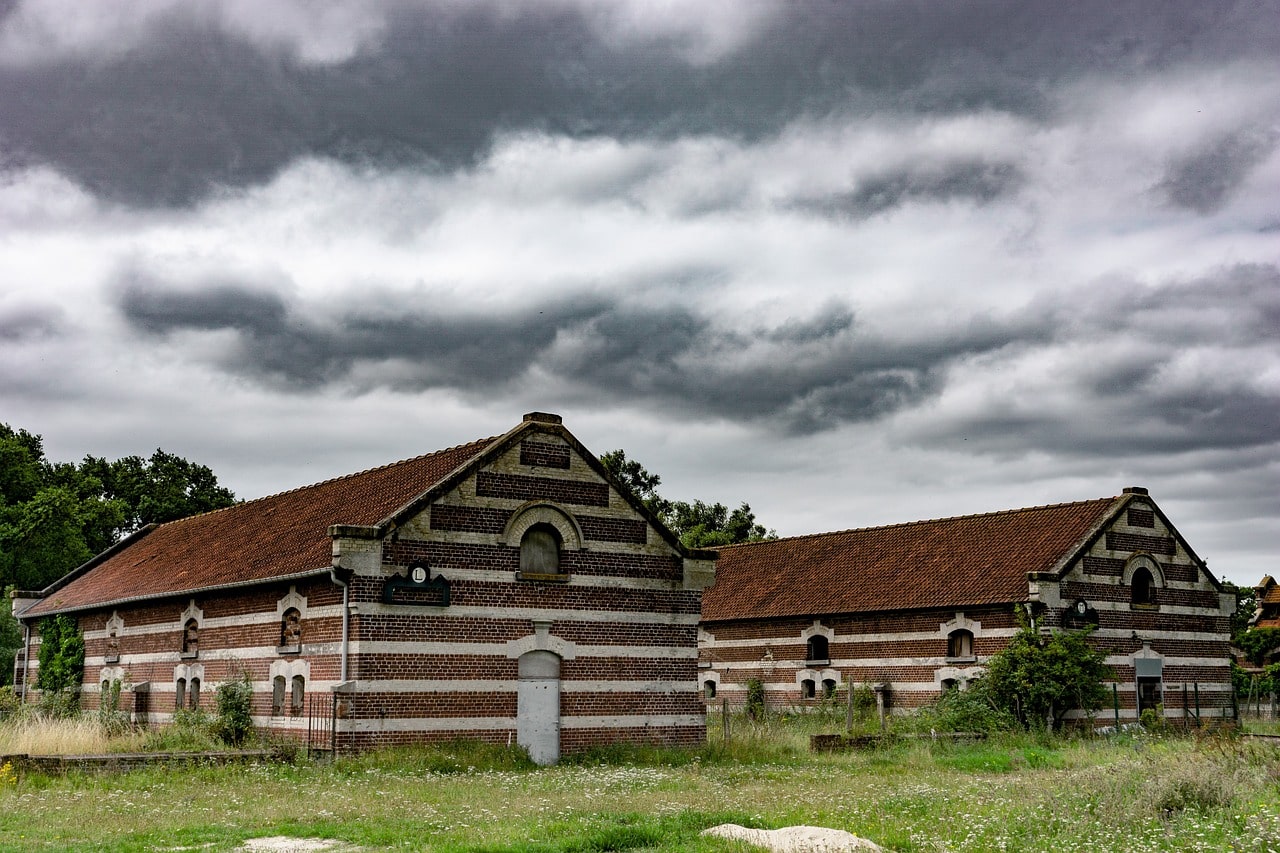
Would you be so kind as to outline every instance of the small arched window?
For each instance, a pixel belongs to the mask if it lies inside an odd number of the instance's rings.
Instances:
[[[200,699],[201,678],[192,678],[189,683],[188,698],[189,706],[191,710],[199,709]]]
[[[282,716],[284,711],[284,707],[286,687],[286,678],[282,675],[276,675],[273,680],[272,707],[271,716]]]
[[[114,626],[109,629],[106,644],[104,656],[104,662],[109,663],[113,663],[119,661],[119,638],[117,634],[117,630]]]
[[[808,639],[806,652],[807,656],[806,660],[813,663],[822,662],[827,662],[829,659],[829,641],[825,636],[819,635],[814,635]]]
[[[952,691],[958,687],[958,683],[956,679],[944,679],[941,683],[942,692]]]
[[[838,686],[836,680],[828,678],[822,681],[822,694],[824,699],[832,699],[835,697]]]
[[[181,647],[181,655],[188,657],[194,657],[198,656],[199,646],[199,630],[197,620],[193,618],[187,620],[183,627]]]
[[[562,542],[561,536],[553,525],[545,523],[538,523],[531,526],[524,534],[521,541],[519,567],[521,574],[544,575],[561,575],[560,554]]]
[[[175,691],[175,708],[180,709],[184,708],[186,704],[187,681],[184,677],[176,680]]]
[[[803,699],[813,699],[816,695],[816,684],[814,679],[804,679],[801,683],[801,691]]]
[[[959,629],[948,635],[947,657],[955,659],[969,659],[974,657],[973,644],[974,636],[972,632],[964,629]]]
[[[715,680],[709,679],[704,682],[704,697],[710,699],[716,697],[717,691],[717,684]]]
[[[1131,603],[1137,605],[1156,605],[1156,585],[1151,571],[1145,567],[1139,567],[1134,572],[1131,582]]]
[[[301,674],[293,676],[290,704],[290,716],[300,716],[303,711],[305,695],[305,679]]]
[[[279,647],[281,651],[300,651],[301,641],[301,614],[299,610],[291,607],[284,611],[281,619]]]

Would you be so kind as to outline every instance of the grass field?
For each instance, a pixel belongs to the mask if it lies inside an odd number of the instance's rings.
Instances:
[[[697,754],[639,750],[590,756],[550,769],[533,769],[517,754],[464,744],[449,750],[395,751],[323,763],[154,769],[105,776],[20,776],[0,766],[0,850],[229,850],[248,838],[277,835],[339,839],[369,848],[453,851],[721,851],[749,848],[699,837],[700,829],[726,821],[769,828],[800,824],[841,828],[899,851],[1031,850],[1079,851],[1214,850],[1280,851],[1280,748],[1248,740],[1127,737],[1105,740],[1049,740],[1013,735],[969,745],[917,742],[857,753],[812,756],[806,749],[806,726],[775,721],[762,727],[736,720],[728,747],[714,730],[710,746]]]

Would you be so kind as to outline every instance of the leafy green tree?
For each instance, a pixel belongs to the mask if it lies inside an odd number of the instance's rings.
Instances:
[[[12,614],[13,604],[10,594],[13,588],[4,588],[2,600],[0,600],[0,685],[12,685],[16,655],[22,646],[22,632],[19,624]]]
[[[87,455],[80,467],[81,472],[97,478],[100,483],[104,499],[121,501],[126,509],[120,533],[130,533],[148,524],[165,522],[229,506],[235,502],[235,496],[229,489],[219,486],[211,469],[157,448],[148,460],[138,456],[127,456],[113,462]]]
[[[1094,711],[1100,708],[1107,695],[1102,681],[1111,676],[1112,670],[1105,663],[1106,653],[1089,645],[1088,636],[1092,629],[1044,634],[1024,623],[1007,647],[990,658],[982,679],[983,687],[997,708],[1011,713],[1024,727],[1043,726],[1058,728],[1068,711],[1075,709]]]
[[[1230,631],[1233,640],[1249,629],[1249,622],[1255,613],[1257,606],[1256,592],[1254,588],[1247,586],[1240,586],[1228,581],[1223,581],[1224,590],[1234,594],[1236,601],[1236,609],[1231,618]]]
[[[42,691],[42,702],[48,707],[55,707],[69,710],[75,707],[74,697],[82,681],[85,655],[84,639],[75,618],[61,614],[42,619],[38,628],[41,641],[39,649],[39,667],[36,686]]]
[[[1232,643],[1243,651],[1247,660],[1257,666],[1262,666],[1268,663],[1268,659],[1280,652],[1280,628],[1258,628],[1254,627],[1236,636]]]
[[[157,449],[149,460],[134,455],[112,462],[87,455],[82,464],[51,462],[44,457],[42,437],[0,423],[0,587],[11,585],[28,589],[40,589],[147,523],[166,521],[232,504],[235,495],[219,485],[210,469]]]
[[[756,522],[754,514],[747,503],[743,503],[731,513],[723,503],[707,504],[699,500],[689,503],[679,501],[673,503],[667,518],[669,525],[687,547],[695,548],[710,547],[776,538],[775,534]]]
[[[634,496],[655,516],[665,519],[672,507],[672,503],[658,493],[657,488],[661,483],[661,477],[648,471],[642,464],[635,460],[628,459],[623,449],[617,449],[599,456],[601,463],[612,476],[631,491]]]
[[[604,454],[599,458],[607,471],[671,529],[685,546],[691,548],[707,548],[758,540],[776,538],[776,534],[756,522],[754,513],[746,502],[731,512],[723,503],[708,504],[698,499],[692,502],[670,501],[656,491],[661,482],[660,476],[649,471],[636,460],[628,459],[624,450],[618,449]]]

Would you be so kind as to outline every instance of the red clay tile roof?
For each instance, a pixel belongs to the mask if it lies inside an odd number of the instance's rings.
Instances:
[[[1050,571],[1058,561],[1082,544],[1121,505],[1115,497],[1088,501],[798,537],[721,548],[714,585],[702,596],[703,621],[823,615],[884,610],[969,606],[1027,600],[1029,572]]]
[[[45,599],[23,613],[23,617],[106,605],[141,598],[153,598],[325,570],[331,563],[331,542],[326,529],[333,524],[376,525],[490,446],[498,439],[489,438],[165,524],[108,553],[60,588],[55,584]]]

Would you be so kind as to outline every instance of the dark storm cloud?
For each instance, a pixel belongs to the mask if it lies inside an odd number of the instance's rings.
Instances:
[[[121,285],[117,307],[135,329],[160,338],[179,332],[230,332],[212,359],[218,368],[264,386],[304,392],[326,385],[380,386],[412,391],[443,387],[482,397],[509,388],[511,382],[534,370],[565,392],[600,401],[647,401],[692,418],[714,416],[769,423],[787,432],[804,433],[882,417],[939,392],[947,366],[957,359],[1048,336],[1049,329],[984,321],[932,339],[892,340],[859,330],[848,307],[834,302],[811,318],[782,318],[777,325],[727,328],[687,308],[638,306],[618,299],[579,294],[498,314],[469,314],[455,310],[427,311],[417,308],[377,313],[345,304],[320,317],[252,286],[222,283],[177,289],[135,272]],[[363,302],[406,305],[405,296],[365,294]]]
[[[222,369],[267,386],[296,391],[311,390],[329,383],[355,382],[416,390],[430,387],[493,388],[520,375],[554,340],[559,328],[600,310],[588,299],[554,303],[520,313],[497,315],[437,314],[411,307],[400,313],[383,315],[354,308],[334,317],[314,321],[278,297],[247,286],[217,284],[209,287],[174,289],[141,276],[122,286],[118,307],[126,321],[139,330],[162,337],[178,331],[227,331],[235,333],[217,360]],[[365,367],[375,367],[380,377],[353,379]],[[377,303],[376,293],[366,301]]]
[[[500,132],[525,130],[626,138],[712,133],[747,139],[771,135],[795,119],[874,110],[957,112],[992,108],[1042,118],[1052,110],[1051,87],[1082,75],[1143,75],[1193,63],[1277,55],[1280,43],[1271,8],[1255,3],[1026,4],[1014,2],[925,3],[882,0],[863,3],[800,2],[780,7],[766,27],[733,51],[704,64],[687,60],[688,37],[603,43],[583,11],[543,4],[493,10],[472,4],[390,7],[383,44],[342,64],[308,65],[283,52],[256,48],[180,9],[161,19],[133,50],[82,59],[58,59],[0,67],[0,145],[25,162],[48,162],[106,198],[137,204],[188,205],[220,185],[247,186],[267,180],[294,159],[311,153],[356,162],[429,164],[448,169],[476,161]],[[914,189],[891,182],[881,189],[885,197],[908,197]]]
[[[862,178],[852,191],[796,202],[793,206],[836,217],[862,219],[914,202],[948,202],[958,200],[983,205],[1015,192],[1024,183],[1021,171],[1013,164],[969,161],[933,166],[917,166],[905,167]]]
[[[1165,179],[1158,187],[1172,205],[1206,215],[1217,212],[1229,201],[1231,193],[1243,184],[1249,173],[1266,159],[1275,148],[1278,135],[1275,130],[1254,128],[1225,136],[1169,165]]]
[[[1096,291],[1094,302],[1079,298],[1042,309],[1045,322],[1055,329],[1055,342],[1072,354],[1055,359],[1056,379],[1070,389],[1074,402],[1070,412],[1041,407],[1032,412],[1002,374],[991,374],[992,400],[981,414],[936,420],[914,432],[911,441],[946,444],[965,442],[967,447],[1005,453],[1048,448],[1067,454],[1094,455],[1174,453],[1211,449],[1239,451],[1280,442],[1280,392],[1256,379],[1252,357],[1273,347],[1280,320],[1280,266],[1244,265],[1224,268],[1203,278],[1156,287],[1118,281]]]

